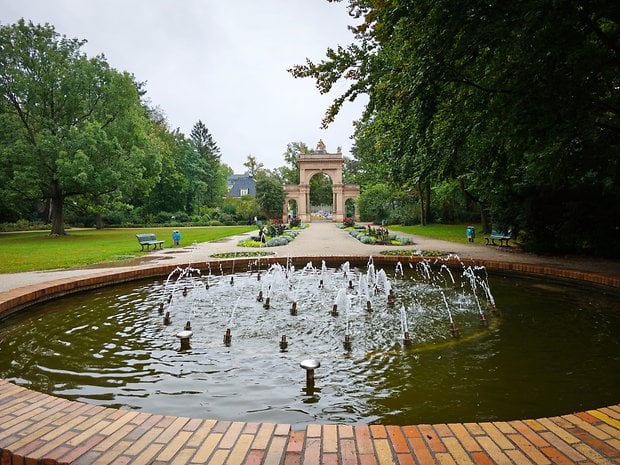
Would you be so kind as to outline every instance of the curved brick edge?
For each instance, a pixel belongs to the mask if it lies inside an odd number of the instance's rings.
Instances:
[[[174,464],[222,463],[231,464],[427,464],[560,463],[607,464],[620,463],[620,404],[558,417],[502,422],[398,426],[370,425],[310,425],[303,431],[293,431],[287,424],[249,423],[167,416],[101,407],[62,399],[40,393],[0,380],[0,460],[1,464]],[[85,277],[56,280],[42,284],[20,288],[0,294],[0,318],[35,303],[79,291],[138,279],[167,276],[177,265],[165,265],[93,273]],[[540,275],[554,278],[576,280],[620,289],[620,277],[538,265],[474,260],[448,260],[449,265],[483,265],[494,271]],[[267,257],[260,260],[262,270],[270,263],[292,261],[297,265],[324,260],[331,266],[345,262],[366,263],[366,257],[305,257],[287,258]],[[215,262],[227,271],[259,265],[255,258],[204,262],[192,266],[202,269]],[[373,257],[375,264],[383,265],[419,261],[416,257],[383,257]]]
[[[118,270],[110,270],[103,272],[94,272],[83,277],[64,278],[50,281],[40,284],[23,287],[0,293],[0,319],[31,305],[75,292],[141,279],[166,276],[180,265],[152,265]],[[430,259],[434,261],[456,267],[473,265],[484,266],[491,271],[532,275],[557,279],[578,281],[594,285],[620,289],[620,276],[610,274],[587,272],[565,268],[523,263],[470,259],[450,259]],[[291,262],[297,266],[304,265],[308,262],[319,263],[324,260],[328,266],[337,266],[347,261],[353,264],[362,265],[367,263],[369,257],[351,256],[325,257],[306,256],[302,257],[271,257],[213,260],[191,264],[202,271],[206,270],[214,263],[225,271],[242,271],[249,268],[265,270],[270,264]],[[416,263],[425,259],[420,257],[373,256],[374,264],[384,265],[391,264],[395,266],[399,261],[406,263]]]

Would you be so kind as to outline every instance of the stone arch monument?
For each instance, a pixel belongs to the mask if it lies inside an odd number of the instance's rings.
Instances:
[[[310,206],[310,179],[316,174],[323,173],[331,178],[333,196],[332,203],[332,222],[342,222],[346,214],[346,201],[351,200],[358,200],[360,193],[360,186],[343,183],[342,167],[344,162],[340,146],[335,153],[327,153],[325,145],[321,139],[317,145],[316,150],[299,155],[300,185],[285,185],[284,194],[283,222],[289,222],[289,201],[295,201],[297,205],[297,216],[304,222],[310,222],[311,218],[309,210]],[[354,215],[354,220],[359,221],[357,206]]]

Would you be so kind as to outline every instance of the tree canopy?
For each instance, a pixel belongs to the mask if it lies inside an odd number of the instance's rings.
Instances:
[[[328,50],[325,60],[296,66],[291,71],[295,77],[313,77],[322,92],[328,92],[339,79],[349,80],[349,87],[328,110],[323,124],[330,124],[344,102],[366,93],[370,99],[354,137],[361,171],[372,165],[397,186],[416,189],[421,198],[426,187],[451,179],[456,181],[471,199],[475,199],[494,224],[519,231],[525,247],[542,253],[579,252],[620,256],[620,120],[620,7],[614,3],[582,0],[527,0],[522,2],[441,0],[348,0],[349,11],[361,21],[353,30],[356,40],[348,46]]]
[[[38,25],[22,20],[12,25],[0,25],[0,221],[26,218],[35,220],[42,208],[44,221],[52,220],[52,234],[63,235],[65,211],[102,227],[106,218],[116,224],[171,220],[175,216],[202,215],[209,220],[209,212],[221,205],[227,192],[226,180],[231,169],[220,162],[220,150],[206,126],[200,120],[194,125],[189,138],[177,130],[170,130],[164,114],[158,107],[152,108],[144,101],[145,89],[131,74],[112,69],[103,56],[89,58],[81,50],[85,40],[70,39],[57,33],[51,25]]]
[[[46,199],[51,203],[49,207],[53,234],[64,234],[64,205],[67,198],[74,196],[86,196],[96,199],[113,194],[122,186],[138,189],[159,173],[159,159],[148,148],[148,122],[140,102],[140,86],[130,74],[118,72],[110,67],[102,56],[89,58],[79,51],[84,42],[58,35],[50,25],[36,25],[20,20],[17,24],[0,27],[0,91],[2,96],[1,119],[5,130],[1,132],[0,157],[1,169],[6,183],[3,188],[18,192],[26,199]]]

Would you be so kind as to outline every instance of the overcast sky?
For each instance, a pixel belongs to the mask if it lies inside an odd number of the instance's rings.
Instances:
[[[187,136],[198,119],[208,127],[222,153],[222,161],[239,173],[246,171],[243,165],[250,153],[269,169],[285,165],[283,155],[289,142],[305,142],[313,149],[321,138],[331,153],[340,145],[347,156],[352,145],[353,121],[361,116],[364,102],[347,103],[333,124],[326,130],[319,128],[325,111],[337,94],[320,95],[312,79],[296,79],[286,70],[308,58],[316,62],[324,58],[326,48],[350,44],[354,37],[346,27],[355,22],[347,14],[346,2],[330,3],[326,0],[0,0],[0,21],[3,25],[14,23],[21,18],[38,23],[51,23],[59,34],[89,41],[82,50],[90,56],[104,54],[111,67],[133,73],[139,81],[146,81],[147,98],[164,112],[172,129],[179,128]]]

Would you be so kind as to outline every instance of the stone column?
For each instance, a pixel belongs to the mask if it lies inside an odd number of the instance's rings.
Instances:
[[[299,188],[298,214],[302,222],[310,222],[310,217],[308,214],[308,205],[309,187],[306,183],[305,185],[300,185]]]

